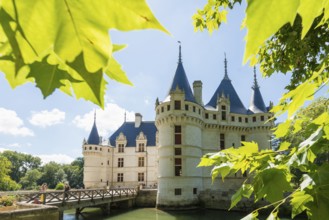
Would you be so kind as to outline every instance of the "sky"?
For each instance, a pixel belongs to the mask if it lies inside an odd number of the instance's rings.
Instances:
[[[228,64],[228,74],[243,104],[248,108],[251,95],[251,88],[253,81],[253,68],[246,64],[242,64],[245,43],[244,38],[246,31],[239,28],[244,17],[244,6],[237,7],[237,9],[228,13],[227,24],[223,24],[219,30],[210,35],[207,31],[201,32],[195,32],[192,23],[192,17],[196,10],[202,8],[206,1],[176,0],[147,0],[150,7],[160,22],[171,33],[169,35],[157,30],[122,32],[111,30],[110,35],[113,42],[117,44],[128,44],[127,48],[114,54],[115,57],[123,67],[134,86],[125,85],[108,79],[105,100],[105,106],[103,110],[90,102],[65,95],[58,90],[44,100],[41,93],[32,83],[11,89],[3,74],[0,75],[0,151],[11,150],[30,154],[41,157],[43,162],[55,161],[61,163],[69,163],[78,157],[82,157],[82,146],[83,138],[87,139],[93,124],[95,110],[97,115],[96,120],[99,133],[106,140],[124,121],[125,111],[127,121],[133,121],[135,113],[142,113],[144,121],[154,121],[155,115],[154,111],[156,97],[162,102],[168,93],[178,62],[178,45],[177,41],[181,41],[183,65],[191,86],[194,80],[201,80],[203,84],[203,102],[208,103],[224,75],[224,53],[226,53]],[[289,77],[282,74],[275,74],[270,78],[262,78],[257,66],[257,76],[263,98],[266,105],[271,101],[277,103],[289,81]]]

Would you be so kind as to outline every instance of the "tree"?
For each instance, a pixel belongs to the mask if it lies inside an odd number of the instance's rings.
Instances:
[[[12,164],[11,169],[10,175],[12,179],[18,183],[23,176],[25,176],[26,172],[31,169],[35,169],[40,167],[41,163],[41,159],[39,157],[35,157],[31,155],[8,150],[3,152],[2,155],[8,159],[11,163]]]
[[[9,0],[0,2],[0,69],[5,75],[12,88],[32,81],[41,91],[45,99],[57,89],[69,95],[73,92],[77,98],[83,98],[103,107],[106,82],[104,78],[105,75],[112,79],[122,83],[131,84],[118,62],[113,58],[112,53],[116,52],[125,47],[124,45],[116,45],[111,42],[108,32],[111,28],[122,31],[138,30],[151,28],[160,30],[168,33],[159,23],[144,0],[128,0],[124,1],[118,0],[100,0],[96,1],[90,0],[79,1],[71,0],[60,1],[56,0],[28,0],[24,1]]]
[[[58,182],[63,182],[66,180],[66,176],[64,170],[63,170],[61,165],[55,162],[50,162],[46,164],[41,168],[42,175],[40,179],[38,181],[38,185],[40,185],[44,183],[47,183],[48,187],[51,188],[55,188]]]
[[[244,58],[244,62],[250,61],[250,65],[260,64],[264,76],[271,76],[276,70],[285,73],[289,71],[293,73],[290,83],[287,87],[288,92],[284,94],[272,111],[277,116],[286,112],[288,117],[285,122],[278,125],[274,133],[277,138],[287,139],[280,144],[279,149],[259,151],[256,143],[243,142],[244,146],[239,149],[230,148],[217,153],[204,155],[199,166],[213,166],[212,173],[213,178],[220,174],[224,178],[231,174],[248,171],[250,175],[244,182],[240,188],[232,197],[231,208],[235,206],[243,197],[249,198],[252,194],[255,202],[265,199],[271,203],[263,208],[273,208],[268,219],[277,219],[280,206],[285,203],[290,203],[292,210],[292,218],[303,212],[311,219],[326,219],[329,214],[329,177],[329,161],[316,162],[319,155],[326,155],[329,151],[329,112],[328,105],[324,105],[313,118],[307,116],[306,112],[300,111],[303,117],[296,116],[294,122],[293,117],[308,100],[312,100],[316,92],[322,92],[321,88],[329,83],[329,53],[328,48],[329,24],[329,2],[325,0],[312,1],[304,0],[246,0],[246,16],[243,24],[247,29],[246,44]],[[226,20],[227,9],[231,9],[242,0],[209,0],[203,10],[198,10],[194,17],[195,29],[200,30],[207,28],[210,32],[219,28],[222,22]],[[294,135],[300,131],[305,138],[296,140],[289,140],[289,135]],[[291,182],[292,178],[296,178],[293,170],[300,170],[303,175],[295,182]],[[248,215],[245,219],[257,219],[259,208]],[[289,134],[291,125],[294,129],[293,134]]]
[[[20,188],[20,185],[18,184],[13,180],[11,178],[9,175],[10,169],[12,165],[11,164],[9,160],[5,157],[1,155],[0,156],[0,168],[1,166],[0,173],[0,190],[3,191],[12,190],[16,190]]]
[[[34,189],[38,189],[37,181],[41,178],[42,174],[38,169],[31,169],[26,172],[25,176],[21,178],[19,182],[21,185],[23,189],[31,190]]]

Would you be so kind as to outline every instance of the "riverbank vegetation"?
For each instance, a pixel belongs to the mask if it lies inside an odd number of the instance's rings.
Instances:
[[[0,154],[0,163],[1,167],[0,178],[0,191],[19,190],[39,190],[39,186],[47,182],[48,187],[54,190],[59,183],[68,182],[72,188],[83,188],[83,158],[77,158],[70,164],[61,164],[54,162],[50,162],[43,165],[41,163],[41,159],[35,156],[14,151],[5,151]]]

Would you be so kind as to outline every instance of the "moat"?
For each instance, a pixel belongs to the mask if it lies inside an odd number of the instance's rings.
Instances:
[[[112,214],[108,216],[104,216],[99,209],[86,209],[82,216],[76,219],[74,210],[70,210],[64,213],[64,220],[74,220],[78,219],[89,220],[130,220],[134,219],[149,220],[210,220],[214,219],[229,220],[237,220],[242,218],[247,214],[236,212],[231,212],[216,210],[200,210],[178,211],[163,211],[153,208],[135,208],[137,209],[121,210],[113,210]]]

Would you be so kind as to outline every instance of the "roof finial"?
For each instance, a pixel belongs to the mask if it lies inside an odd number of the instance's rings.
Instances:
[[[229,79],[227,71],[227,63],[226,54],[224,51],[224,58],[225,56],[224,61],[224,74],[225,72],[224,79],[230,80]]]
[[[259,87],[256,76],[256,66],[254,66],[254,84],[252,88],[254,89],[259,88]]]
[[[95,108],[94,115],[94,123],[96,123],[96,110]]]
[[[125,110],[124,117],[124,122],[126,122],[126,112]]]
[[[182,61],[181,48],[181,41],[178,41],[179,45],[179,60],[178,60],[180,64]]]

